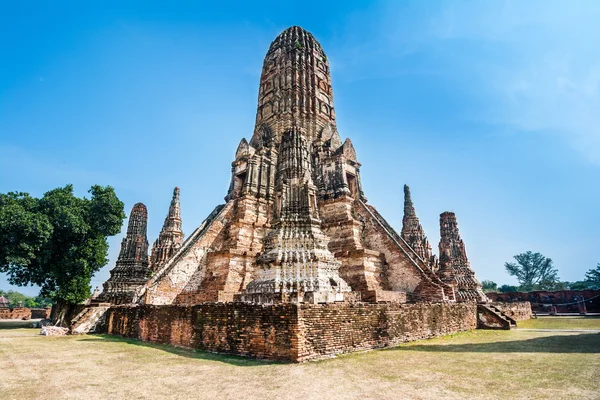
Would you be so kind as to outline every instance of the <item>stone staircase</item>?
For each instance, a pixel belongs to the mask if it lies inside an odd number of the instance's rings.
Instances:
[[[481,303],[477,305],[477,312],[478,316],[477,321],[477,325],[478,329],[498,329],[509,330],[516,327],[517,325],[515,320],[507,315],[495,306],[489,303]]]
[[[95,332],[98,327],[103,324],[107,310],[110,308],[110,304],[106,303],[100,303],[98,304],[90,305],[84,308],[71,322],[70,329],[71,334],[84,334],[92,332]]]
[[[404,240],[387,222],[378,212],[375,208],[365,204],[362,200],[358,200],[359,204],[381,228],[396,246],[422,275],[424,279],[423,284],[422,295],[429,294],[420,300],[432,301],[433,299],[445,301],[455,301],[454,291],[452,287],[442,282],[438,276],[430,270],[427,264]]]
[[[490,303],[489,303],[485,305],[492,309],[498,313],[504,318],[510,322],[512,328],[517,326],[517,324],[516,320],[504,313],[502,310]]]

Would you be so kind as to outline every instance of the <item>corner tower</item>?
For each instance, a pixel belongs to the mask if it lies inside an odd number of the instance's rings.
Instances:
[[[477,280],[468,260],[464,243],[459,233],[457,221],[455,213],[451,212],[445,212],[440,215],[440,241],[439,245],[440,263],[440,268],[438,273],[443,281],[455,289],[456,297],[456,301],[464,301],[475,300],[481,302],[490,301],[483,292],[481,283]]]
[[[130,214],[126,236],[122,241],[121,248],[115,267],[110,272],[110,277],[103,285],[103,291],[97,300],[101,302],[109,302],[115,304],[123,304],[130,303],[133,299],[137,290],[141,288],[147,281],[150,276],[149,261],[148,255],[147,224],[148,213],[146,206],[142,203],[138,203],[134,205]]]

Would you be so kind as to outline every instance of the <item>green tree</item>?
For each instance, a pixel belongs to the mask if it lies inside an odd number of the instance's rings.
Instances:
[[[519,288],[515,286],[505,284],[501,286],[498,289],[499,292],[504,293],[517,292]]]
[[[580,290],[593,289],[593,287],[592,283],[586,280],[587,281],[582,281],[570,282],[569,285],[569,289],[574,290]]]
[[[482,281],[482,288],[484,292],[492,292],[497,291],[498,286],[497,285],[496,283],[490,280],[486,280]]]
[[[34,308],[41,307],[47,307],[52,305],[52,301],[50,299],[44,298],[38,296],[34,297],[27,296],[19,292],[8,290],[9,291],[0,290],[0,296],[2,296],[9,300],[11,306],[17,306],[21,302],[24,307]]]
[[[587,271],[585,275],[586,280],[589,284],[590,289],[600,289],[600,262],[595,269],[591,269]]]
[[[505,263],[505,268],[509,274],[516,277],[520,284],[520,290],[527,291],[539,289],[543,290],[552,289],[559,280],[558,275],[558,271],[553,267],[553,263],[551,259],[545,257],[541,254],[529,251],[513,256],[518,263]]]
[[[54,300],[75,303],[85,300],[90,294],[90,280],[94,273],[107,263],[108,246],[107,237],[119,233],[125,216],[123,203],[118,199],[112,187],[93,186],[89,191],[91,198],[79,198],[74,196],[72,184],[46,192],[42,198],[37,199],[26,193],[14,193],[0,194],[0,272],[8,274],[10,283],[17,285],[37,285],[41,287],[40,296]]]

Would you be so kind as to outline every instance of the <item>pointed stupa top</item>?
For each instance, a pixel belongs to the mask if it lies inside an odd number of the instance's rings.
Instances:
[[[136,203],[133,207],[129,217],[128,227],[126,236],[122,241],[120,253],[117,261],[117,265],[121,262],[138,262],[148,264],[148,243],[146,234],[147,232],[147,222],[148,214],[146,206],[142,203]]]
[[[301,128],[309,141],[315,140],[323,129],[330,125],[335,126],[335,117],[329,65],[328,60],[321,46],[311,34],[299,26],[293,26],[282,32],[271,44],[264,61],[260,82],[255,132],[249,144],[255,148],[279,143],[283,133],[295,125]]]
[[[164,222],[162,230],[164,232],[170,231],[181,232],[182,230],[182,224],[180,212],[180,191],[179,187],[175,187],[173,192],[173,196],[170,205],[168,214]]]
[[[412,200],[409,186],[405,184],[404,187],[404,214],[405,218],[408,216],[415,216],[416,218],[416,214]]]
[[[182,222],[180,212],[180,191],[179,187],[175,187],[167,216],[158,237],[153,245],[151,255],[151,267],[154,272],[167,262],[181,245],[183,241],[184,235],[182,229]]]
[[[402,238],[408,243],[423,260],[427,262],[433,267],[434,261],[432,257],[432,251],[431,246],[426,236],[423,228],[416,214],[408,185],[404,185],[404,209],[403,224],[401,234]]]

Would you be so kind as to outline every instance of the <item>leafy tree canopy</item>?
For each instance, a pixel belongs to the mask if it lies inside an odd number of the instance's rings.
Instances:
[[[92,275],[107,263],[108,246],[107,237],[119,233],[125,216],[124,205],[117,197],[112,187],[93,186],[89,191],[91,198],[79,198],[74,196],[72,184],[46,192],[42,198],[35,198],[26,193],[14,193],[0,194],[0,271],[8,274],[10,283],[21,286],[30,285],[37,285],[41,287],[40,296],[62,301],[78,303],[90,296],[90,282]]]
[[[542,290],[546,290],[553,289],[556,283],[559,282],[558,271],[553,267],[553,263],[551,259],[545,257],[541,254],[529,251],[513,256],[518,263],[505,263],[505,268],[509,274],[517,278],[520,284],[521,291]]]
[[[600,262],[595,269],[591,269],[587,271],[585,275],[586,281],[592,289],[600,289]]]
[[[498,288],[498,291],[502,293],[516,292],[519,291],[519,288],[515,286],[504,284]]]
[[[47,307],[52,305],[52,300],[47,298],[39,297],[33,297],[27,296],[19,292],[8,290],[9,291],[0,290],[0,295],[6,298],[10,303],[11,307],[17,306],[20,302],[24,307],[35,308]]]
[[[492,292],[496,291],[498,287],[496,283],[490,280],[485,280],[483,281],[482,282],[482,288],[484,292]]]

